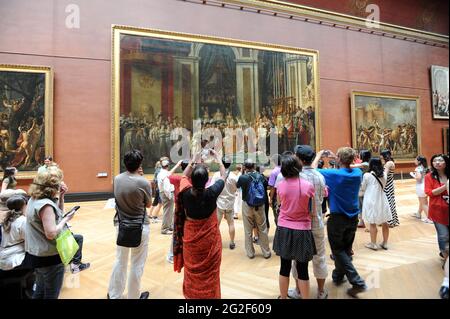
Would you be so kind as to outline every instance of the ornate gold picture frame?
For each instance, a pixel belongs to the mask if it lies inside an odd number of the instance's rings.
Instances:
[[[432,97],[432,109],[433,119],[438,119],[449,120],[449,68],[445,67],[432,65],[431,68]]]
[[[0,120],[0,152],[1,172],[5,167],[12,166],[17,168],[19,172],[17,178],[33,178],[46,155],[53,155],[53,72],[50,67],[42,66],[16,65],[0,64]]]
[[[367,149],[371,151],[373,155],[378,155],[382,149],[390,149],[396,162],[412,162],[421,151],[420,101],[418,96],[412,96],[382,93],[353,91],[351,94],[351,105],[352,135],[353,147],[358,150]]]
[[[171,146],[170,131],[180,126],[192,133],[193,121],[200,121],[203,127],[220,128],[259,128],[272,125],[278,128],[280,151],[292,150],[295,144],[310,144],[316,148],[320,147],[318,51],[247,41],[124,26],[112,26],[113,45],[112,84],[112,172],[117,174],[124,169],[121,165],[121,159],[126,151],[132,148],[140,149],[144,154],[143,168],[145,173],[152,173],[156,161],[162,156],[167,156]]]

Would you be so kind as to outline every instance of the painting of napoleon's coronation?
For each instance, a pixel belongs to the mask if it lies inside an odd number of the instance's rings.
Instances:
[[[50,72],[49,68],[42,67],[14,66],[0,65],[0,165],[3,170],[7,166],[13,166],[23,172],[36,170],[44,158],[46,151],[46,143],[51,145],[50,141],[45,141],[46,131],[46,112],[49,108],[51,103],[49,94]]]
[[[394,158],[399,160],[408,161],[413,160],[420,152],[420,137],[418,116],[419,112],[419,101],[418,97],[413,97],[384,94],[365,92],[352,92],[352,117],[353,147],[360,150],[366,149],[375,154],[379,154],[382,150],[387,149],[391,150]]]
[[[158,38],[158,32],[131,34],[120,30],[120,57],[115,61],[121,64],[119,77],[115,82],[119,86],[120,106],[115,107],[120,113],[120,157],[132,148],[140,149],[144,154],[144,171],[149,174],[160,157],[167,156],[179,136],[180,128],[186,128],[190,139],[192,153],[201,148],[194,133],[194,121],[201,123],[202,130],[217,129],[222,133],[223,144],[232,143],[231,152],[235,154],[252,152],[250,145],[264,145],[263,152],[268,155],[270,138],[277,137],[278,153],[292,149],[297,144],[309,144],[316,148],[318,139],[317,132],[317,52],[311,51],[276,52],[271,49],[233,46],[234,42],[212,41],[203,36],[201,40],[187,36],[174,38]],[[234,137],[226,136],[226,130],[237,132]],[[256,134],[246,134],[250,127]],[[211,142],[216,150],[222,147]],[[241,138],[245,143],[236,143]]]

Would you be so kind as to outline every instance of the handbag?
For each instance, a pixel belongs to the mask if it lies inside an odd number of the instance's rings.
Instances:
[[[116,244],[123,247],[133,248],[138,247],[141,243],[143,226],[146,212],[144,212],[143,216],[142,221],[129,219],[120,219],[120,209],[116,207],[119,224],[118,227],[118,234]],[[117,205],[117,200],[115,204]]]
[[[79,248],[79,246],[74,237],[72,233],[68,228],[59,234],[56,239],[56,247],[60,257],[64,265],[68,265],[71,261],[75,255]]]

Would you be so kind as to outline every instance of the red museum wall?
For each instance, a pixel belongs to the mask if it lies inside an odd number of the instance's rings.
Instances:
[[[51,66],[54,72],[54,158],[62,167],[71,192],[108,192],[112,190],[111,161],[111,25],[116,24],[247,40],[319,50],[320,90],[320,111],[322,147],[334,149],[342,145],[351,145],[350,91],[357,90],[416,95],[420,97],[421,109],[422,153],[428,157],[435,153],[442,152],[442,128],[448,126],[448,121],[432,120],[430,88],[430,65],[448,66],[449,48],[440,48],[406,41],[302,22],[284,19],[242,11],[172,0],[113,0],[40,0],[0,0],[0,63]],[[68,4],[76,4],[80,9],[80,28],[70,29],[65,26],[66,15],[65,9]],[[408,172],[411,165],[399,165],[398,171]],[[108,178],[96,178],[99,172],[108,172]]]
[[[449,35],[449,22],[448,18],[449,6],[449,2],[445,0],[422,0],[418,1],[404,0],[341,0],[337,1],[321,0],[282,0],[285,2],[302,5],[315,8],[365,18],[370,14],[365,11],[367,4],[374,4],[379,6],[381,23],[382,22],[430,32]]]

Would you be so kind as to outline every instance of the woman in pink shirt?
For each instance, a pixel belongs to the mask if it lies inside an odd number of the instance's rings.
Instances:
[[[274,239],[273,248],[276,253],[281,259],[281,263],[279,281],[281,299],[286,299],[289,285],[289,279],[292,261],[293,260],[297,261],[298,283],[302,299],[309,299],[309,287],[308,264],[316,253],[316,249],[311,229],[311,214],[315,211],[314,196],[314,188],[311,183],[298,177],[302,167],[294,155],[283,156],[281,162],[281,173],[284,178],[277,186],[277,191],[279,202],[281,205],[276,232]]]

